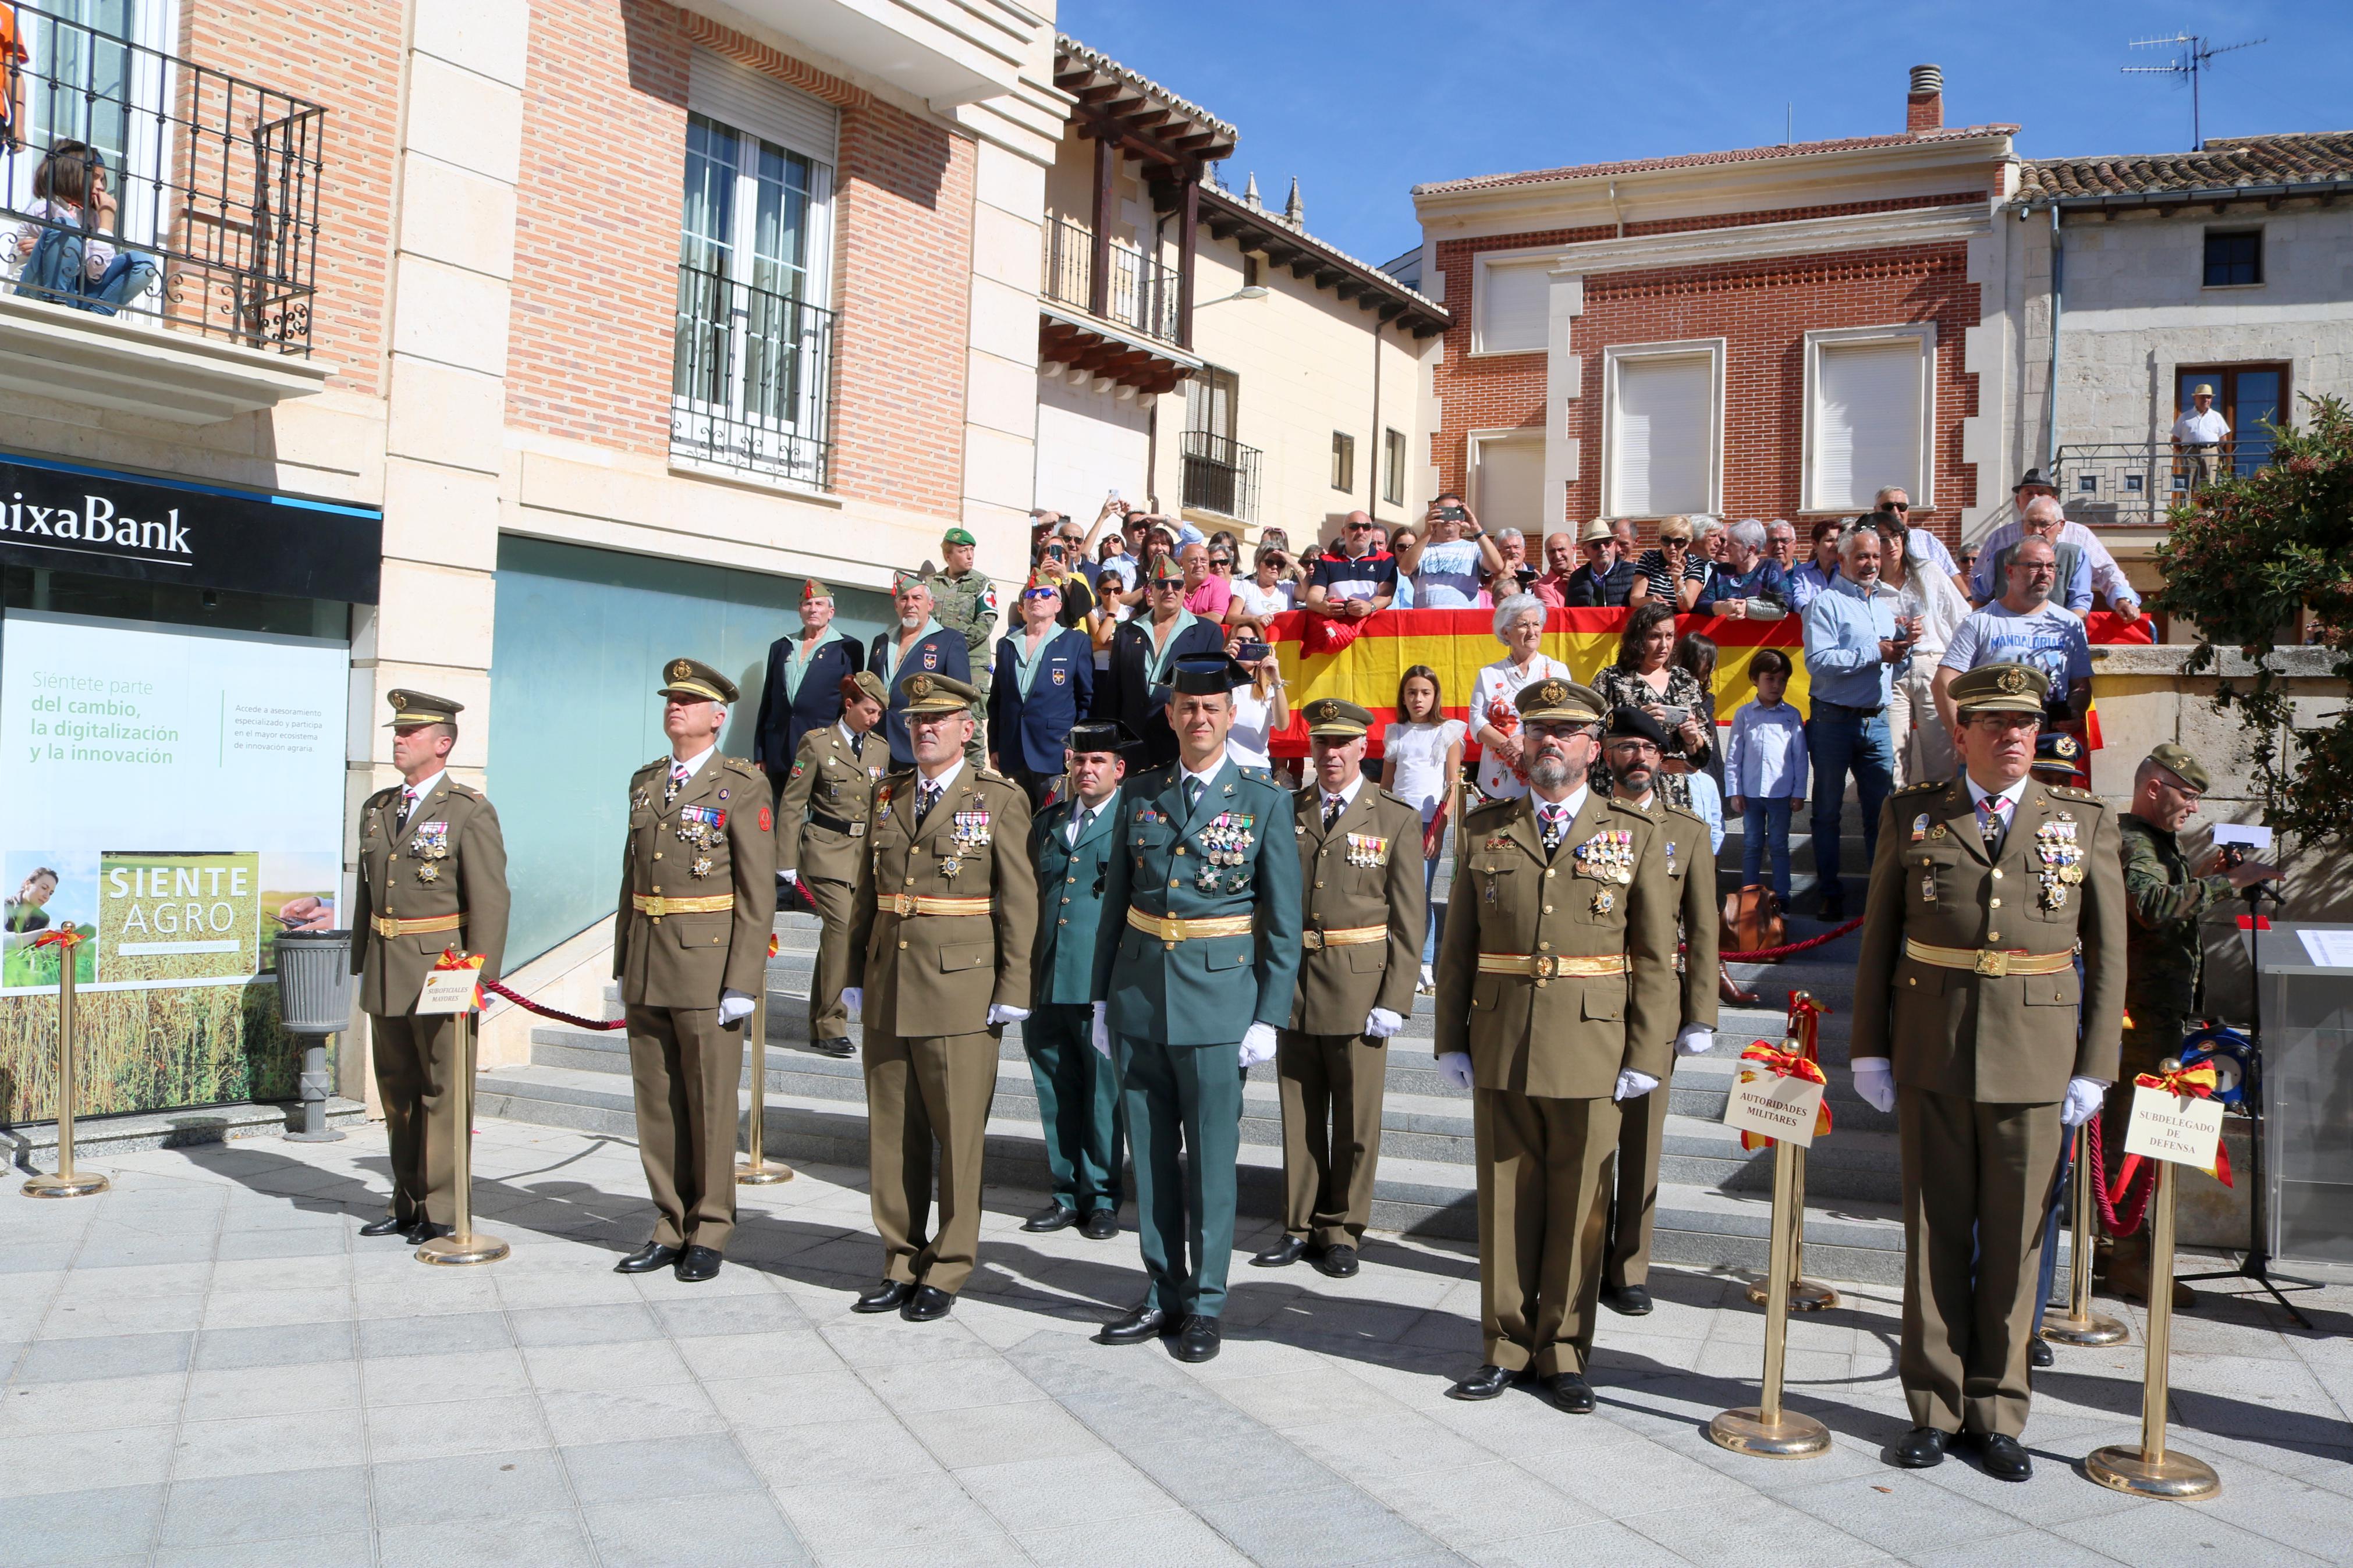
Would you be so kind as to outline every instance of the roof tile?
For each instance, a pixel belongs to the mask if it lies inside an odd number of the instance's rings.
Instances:
[[[1827,153],[2015,134],[2020,128],[2010,124],[1989,124],[1924,132],[1764,146],[1678,156],[1604,163],[1474,177],[1415,185],[1413,195],[1442,195],[1524,184],[1546,184],[1661,170],[1793,158]]]
[[[2353,131],[2209,139],[2204,151],[2036,160],[2022,163],[2017,198],[2023,201],[2214,190],[2353,179]]]

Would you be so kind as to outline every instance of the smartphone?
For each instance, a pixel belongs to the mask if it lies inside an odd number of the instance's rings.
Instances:
[[[1662,721],[1671,729],[1678,728],[1691,717],[1688,707],[1678,705],[1662,705],[1661,710]]]
[[[1438,515],[1441,520],[1459,521],[1468,521],[1466,510],[1459,506],[1447,506],[1440,509]]]
[[[1271,652],[1271,646],[1264,642],[1246,642],[1238,646],[1233,657],[1239,661],[1246,665],[1258,663],[1267,658]]]
[[[1116,502],[1121,500],[1121,489],[1117,487],[1113,487],[1109,489],[1107,499],[1112,501]]]

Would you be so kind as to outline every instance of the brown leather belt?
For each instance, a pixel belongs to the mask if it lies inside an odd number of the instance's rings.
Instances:
[[[632,909],[658,920],[666,915],[732,911],[735,901],[733,893],[704,896],[682,897],[631,895]]]
[[[1477,972],[1481,973],[1530,975],[1541,981],[1557,977],[1598,977],[1621,974],[1627,972],[1627,959],[1621,954],[1582,956],[1546,953],[1533,955],[1482,952],[1478,954]]]
[[[1324,948],[1371,944],[1385,942],[1389,932],[1386,925],[1320,930],[1311,928],[1303,931],[1302,940],[1304,951],[1314,952]]]
[[[992,911],[993,900],[986,897],[936,897],[895,893],[878,896],[877,910],[906,917],[920,915],[946,916],[986,916]]]
[[[466,918],[463,912],[441,916],[412,919],[398,919],[377,916],[371,917],[372,927],[376,935],[388,938],[410,934],[422,934],[459,930],[464,925]]]
[[[1905,945],[1906,956],[1933,966],[1993,977],[2052,974],[2073,968],[2073,952],[2036,954],[2019,950],[1956,949],[1926,944],[1906,938]]]
[[[1214,937],[1250,935],[1254,930],[1254,916],[1186,918],[1150,915],[1131,906],[1125,914],[1128,926],[1155,937],[1171,946],[1185,941]]]

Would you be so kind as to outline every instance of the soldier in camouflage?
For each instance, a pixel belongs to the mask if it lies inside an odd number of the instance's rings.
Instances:
[[[2188,1022],[2200,1013],[2201,947],[2200,922],[2215,905],[2258,881],[2277,877],[2276,868],[2253,860],[2225,868],[2221,850],[2213,851],[2194,872],[2177,840],[2211,783],[2205,768],[2187,748],[2168,742],[2157,746],[2136,771],[2133,809],[2119,817],[2124,884],[2128,911],[2126,1019],[2122,1037],[2120,1071],[2103,1109],[2103,1148],[2112,1185],[2121,1162],[2135,1074],[2156,1071],[2158,1061],[2179,1050]],[[2111,1289],[2137,1300],[2146,1296],[2149,1241],[2145,1230],[2115,1241],[2106,1271]],[[2194,1292],[2176,1282],[2176,1306],[2194,1305]]]
[[[974,568],[976,542],[970,531],[954,526],[943,537],[944,569],[927,574],[924,580],[934,600],[934,617],[941,626],[963,636],[966,643],[971,683],[978,694],[972,710],[976,727],[974,740],[966,753],[968,760],[984,761],[987,742],[985,728],[995,626],[998,610],[993,581]]]

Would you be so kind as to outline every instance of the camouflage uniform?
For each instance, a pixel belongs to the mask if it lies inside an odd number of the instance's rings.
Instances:
[[[967,758],[986,756],[986,719],[990,681],[990,661],[993,656],[993,630],[998,613],[994,581],[976,568],[958,576],[940,570],[923,579],[934,600],[934,616],[942,627],[962,635],[966,642],[972,687],[978,692],[972,710],[976,726],[973,744],[967,748]]]

